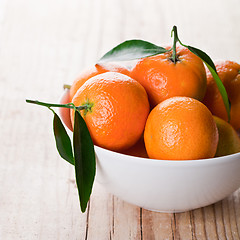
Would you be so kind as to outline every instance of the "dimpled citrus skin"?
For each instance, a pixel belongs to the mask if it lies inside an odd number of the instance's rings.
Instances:
[[[147,95],[145,89],[135,80],[121,73],[108,72],[106,73],[100,74],[90,79],[82,85],[74,97],[72,101],[76,106],[82,105],[87,102],[93,105],[92,106],[91,110],[84,114],[84,111],[80,111],[87,125],[93,141],[97,145],[104,148],[118,151],[126,149],[134,145],[140,138],[143,132],[146,120],[149,113],[149,104]],[[72,111],[71,116],[73,121],[74,112]]]
[[[179,46],[177,49],[178,62],[174,63],[170,59],[172,56],[172,51],[162,54],[150,57],[145,58],[138,61],[138,62],[131,72],[131,76],[139,82],[146,90],[148,94],[150,103],[152,107],[156,106],[157,104],[166,99],[175,96],[185,96],[194,98],[199,100],[203,99],[206,89],[206,74],[204,66],[200,58],[193,54],[186,48]]]
[[[218,140],[218,135],[217,128],[211,113],[204,104],[194,99],[186,97],[174,97],[166,100],[157,105],[150,113],[145,127],[144,138],[147,152],[150,158],[168,160],[190,160],[208,158],[214,157],[217,148]]]
[[[236,131],[235,130],[229,123],[222,119],[215,116],[214,115],[214,119],[216,123],[218,130],[219,136],[219,140],[216,154],[215,155],[216,157],[221,156],[223,156],[240,152],[240,140]]]
[[[106,63],[102,64],[97,64],[91,68],[85,69],[73,83],[70,89],[70,99],[72,99],[80,87],[90,78],[102,73],[109,72],[109,71],[114,72],[118,72],[129,76],[130,74],[129,70],[123,66],[111,63]]]
[[[236,130],[240,128],[240,66],[238,63],[231,61],[219,61],[215,63],[218,74],[227,92],[231,105],[231,109],[230,113],[231,117],[230,123]],[[210,72],[207,69],[207,91],[203,101],[204,104],[209,108],[213,115],[218,116],[228,122],[228,117],[221,95],[213,78]]]

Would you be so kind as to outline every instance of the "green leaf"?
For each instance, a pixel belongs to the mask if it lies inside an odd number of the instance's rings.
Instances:
[[[92,190],[94,180],[96,171],[96,165],[94,147],[91,137],[85,122],[82,117],[79,111],[75,110],[74,122],[73,139],[73,143],[75,163],[75,173],[77,186],[79,195],[81,211],[85,212]]]
[[[230,120],[230,102],[225,88],[222,82],[217,73],[216,68],[213,62],[209,56],[204,52],[201,50],[190,46],[186,46],[190,51],[202,59],[203,63],[204,62],[211,73],[216,83],[221,95],[227,112],[228,118],[229,122]]]
[[[53,112],[54,113],[53,126],[54,133],[56,144],[57,149],[61,157],[70,163],[70,164],[74,165],[74,159],[72,149],[71,141],[69,137],[61,120],[57,114],[51,109]]]
[[[143,58],[159,54],[167,52],[168,50],[162,47],[158,46],[146,41],[140,40],[128,40],[118,45],[104,55],[98,62],[99,63],[113,61],[125,61]]]
[[[204,52],[201,50],[194,47],[188,46],[187,47],[188,49],[200,58],[206,63],[216,72],[216,68],[213,62],[209,56]]]

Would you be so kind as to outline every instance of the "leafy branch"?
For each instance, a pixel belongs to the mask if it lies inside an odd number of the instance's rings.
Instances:
[[[179,39],[176,26],[174,26],[171,32],[171,36],[173,36],[174,40],[172,48],[168,50],[162,47],[158,46],[146,41],[140,40],[129,40],[122,43],[118,45],[111,50],[106,53],[102,58],[100,58],[99,62],[122,61],[132,60],[136,59],[149,57],[155,55],[162,54],[172,50],[173,52],[172,60],[175,64],[177,62],[176,49],[176,45],[178,41],[181,45],[187,48],[194,54],[200,58],[205,64],[211,73],[216,83],[222,97],[228,115],[228,119],[230,122],[230,102],[225,88],[222,82],[217,73],[216,68],[212,60],[206,53],[201,50],[194,47],[183,44]]]
[[[80,203],[80,207],[82,212],[86,212],[87,205],[91,194],[96,171],[96,162],[95,157],[94,146],[89,132],[86,124],[79,111],[88,109],[88,104],[77,107],[73,103],[65,104],[54,104],[31,100],[27,100],[25,102],[39,105],[44,106],[48,108],[52,111],[54,115],[53,122],[53,130],[57,149],[61,157],[71,164],[75,166],[75,172],[76,182],[78,190]],[[60,118],[52,108],[54,107],[61,107],[70,108],[74,110],[74,116],[73,139],[73,144]]]

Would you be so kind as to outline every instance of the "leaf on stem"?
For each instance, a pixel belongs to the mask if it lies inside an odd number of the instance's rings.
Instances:
[[[204,62],[211,73],[216,83],[221,95],[228,115],[228,120],[230,120],[230,102],[225,88],[222,82],[217,73],[216,68],[213,62],[209,56],[204,52],[201,50],[190,46],[186,46],[188,49],[200,58],[201,58],[203,62]]]
[[[94,147],[91,137],[85,122],[78,110],[75,110],[74,122],[73,139],[73,143],[75,163],[75,173],[77,186],[79,195],[81,211],[85,212],[92,190],[96,169],[96,165]]]
[[[143,58],[159,54],[167,52],[168,50],[162,47],[158,46],[146,41],[140,40],[128,40],[118,45],[104,55],[98,62],[99,63],[113,61],[125,61]]]
[[[51,109],[53,112],[54,113],[53,126],[54,133],[56,144],[57,149],[61,157],[67,161],[71,164],[74,165],[74,159],[72,149],[71,141],[61,120],[57,114]]]

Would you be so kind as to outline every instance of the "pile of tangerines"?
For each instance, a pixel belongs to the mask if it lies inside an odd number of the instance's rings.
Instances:
[[[107,149],[135,156],[169,160],[186,160],[210,158],[240,152],[240,140],[237,132],[240,128],[240,66],[237,62],[227,61],[215,62],[217,72],[226,90],[231,103],[230,122],[219,90],[210,72],[204,65],[201,59],[184,47],[180,46],[177,49],[176,62],[172,58],[172,51],[161,54],[140,59],[130,68],[114,63],[97,64],[83,71],[66,92],[60,103],[72,103],[76,106],[88,106],[80,112],[86,123],[94,144]],[[62,120],[71,131],[74,119],[74,109],[61,108],[60,112]]]

